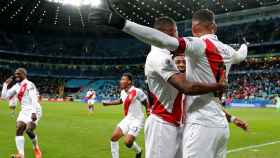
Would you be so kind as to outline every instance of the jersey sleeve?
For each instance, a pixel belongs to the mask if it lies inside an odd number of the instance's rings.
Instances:
[[[232,63],[235,64],[239,63],[246,59],[248,51],[248,48],[246,44],[242,44],[240,48],[238,49],[240,50],[235,51],[232,47],[233,51]]]
[[[205,43],[202,39],[195,37],[186,37],[182,38],[178,38],[179,44],[178,50],[177,48],[178,53],[183,54],[184,52],[185,56],[196,57],[201,57],[204,53],[206,48],[206,44]]]
[[[177,73],[180,73],[171,57],[172,56],[168,57],[167,57],[162,60],[160,60],[158,64],[156,64],[154,68],[158,75],[160,75],[165,81],[169,81],[167,80],[173,75]]]
[[[146,94],[141,90],[139,88],[137,91],[137,100],[141,101],[142,102],[146,100],[147,98]]]

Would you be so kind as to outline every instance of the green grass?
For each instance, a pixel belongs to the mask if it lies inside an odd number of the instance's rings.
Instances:
[[[41,147],[45,158],[111,158],[110,145],[110,139],[112,132],[117,124],[123,117],[122,106],[108,107],[104,107],[97,105],[93,115],[88,115],[86,105],[82,103],[70,103],[72,102],[57,103],[43,102],[43,118],[39,121],[39,126],[37,130]],[[248,121],[250,125],[250,132],[245,132],[235,127],[231,126],[231,136],[229,144],[229,150],[251,145],[260,144],[280,140],[280,112],[278,112],[274,109],[229,109],[233,114],[241,117]],[[15,152],[15,145],[14,141],[15,131],[15,118],[10,117],[8,108],[6,102],[0,102],[0,158],[7,158],[10,154]],[[228,158],[280,158],[280,144],[275,144],[255,149],[241,151],[228,154]],[[120,141],[120,158],[130,158],[134,157],[134,153],[126,148],[123,144],[123,141]],[[26,136],[26,144],[25,148],[26,154],[26,158],[33,158],[32,147],[31,143]],[[144,144],[143,129],[141,135],[136,139],[143,148]]]

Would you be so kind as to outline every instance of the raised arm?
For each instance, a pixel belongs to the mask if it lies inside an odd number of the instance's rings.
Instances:
[[[11,77],[7,79],[3,84],[3,86],[1,94],[1,98],[5,99],[9,99],[15,95],[16,95],[16,86],[15,84],[12,88],[8,89],[8,85],[11,84],[12,80],[13,81]]]
[[[153,45],[160,48],[165,48],[172,51],[177,50],[178,46],[179,48],[179,43],[178,39],[170,36],[162,32],[152,28],[137,24],[128,20],[127,19],[124,27],[122,30],[127,33],[144,42],[148,44]]]
[[[107,25],[121,30],[131,35],[144,42],[157,47],[164,48],[168,49],[172,51],[177,49],[179,46],[179,41],[175,38],[170,36],[155,29],[141,25],[135,23],[125,19],[118,14],[113,11],[101,9],[94,8],[90,13],[88,18],[89,22],[95,25]]]
[[[244,60],[245,60],[246,56],[247,58],[248,48],[246,44],[242,44],[238,50],[234,52],[233,57],[233,63],[235,64],[239,63]]]

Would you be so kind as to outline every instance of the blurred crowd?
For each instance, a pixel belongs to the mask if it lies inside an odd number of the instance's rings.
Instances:
[[[235,99],[241,99],[264,98],[269,98],[276,94],[280,94],[280,57],[274,56],[276,57],[261,57],[249,58],[245,61],[238,65],[234,65],[231,69],[229,77],[229,86],[226,96]],[[124,68],[126,69],[118,68],[123,71],[112,70],[103,68],[102,74],[106,74],[105,78],[106,80],[106,76],[115,77],[115,82],[105,82],[100,88],[96,90],[98,95],[102,98],[108,99],[111,98],[119,98],[120,93],[119,86],[118,82],[122,73],[125,72],[131,72],[135,75],[134,84],[138,87],[145,89],[145,81],[143,71],[143,65],[136,67],[131,68],[128,66]],[[35,77],[31,76],[30,79],[32,81],[36,84],[40,92],[43,96],[50,97],[55,97],[63,95],[64,84],[67,80],[60,77],[56,78],[46,77],[41,77],[39,76]],[[12,70],[0,68],[0,81],[1,79],[0,87],[4,80],[12,74]],[[94,75],[101,75],[94,70],[90,70],[89,74]],[[38,73],[43,72],[43,70],[38,67]],[[77,75],[82,72],[77,68]],[[63,74],[66,72],[60,72],[59,70],[58,74]],[[72,70],[68,73],[74,73]],[[29,71],[31,69],[27,67]]]

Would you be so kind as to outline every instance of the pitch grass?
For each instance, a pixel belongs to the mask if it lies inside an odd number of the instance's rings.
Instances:
[[[39,140],[44,157],[45,158],[111,158],[110,145],[110,140],[111,134],[117,124],[123,118],[122,106],[108,107],[97,105],[95,111],[92,115],[88,114],[85,104],[69,102],[57,103],[43,102],[43,117],[39,124],[37,131],[39,135]],[[231,138],[228,146],[229,150],[238,148],[280,140],[280,112],[278,112],[274,109],[229,109],[233,114],[245,119],[250,123],[250,132],[245,132],[235,127],[231,126]],[[15,118],[10,118],[8,107],[6,102],[0,102],[0,158],[7,158],[10,154],[15,152],[15,145],[14,141],[15,131]],[[235,152],[228,154],[228,158],[280,158],[280,143],[259,148]],[[134,158],[134,152],[127,149],[123,144],[123,139],[120,142],[120,158]],[[26,144],[25,148],[26,154],[26,158],[33,158],[32,146],[30,140],[26,137]],[[143,130],[138,138],[137,141],[143,148],[144,143]]]

